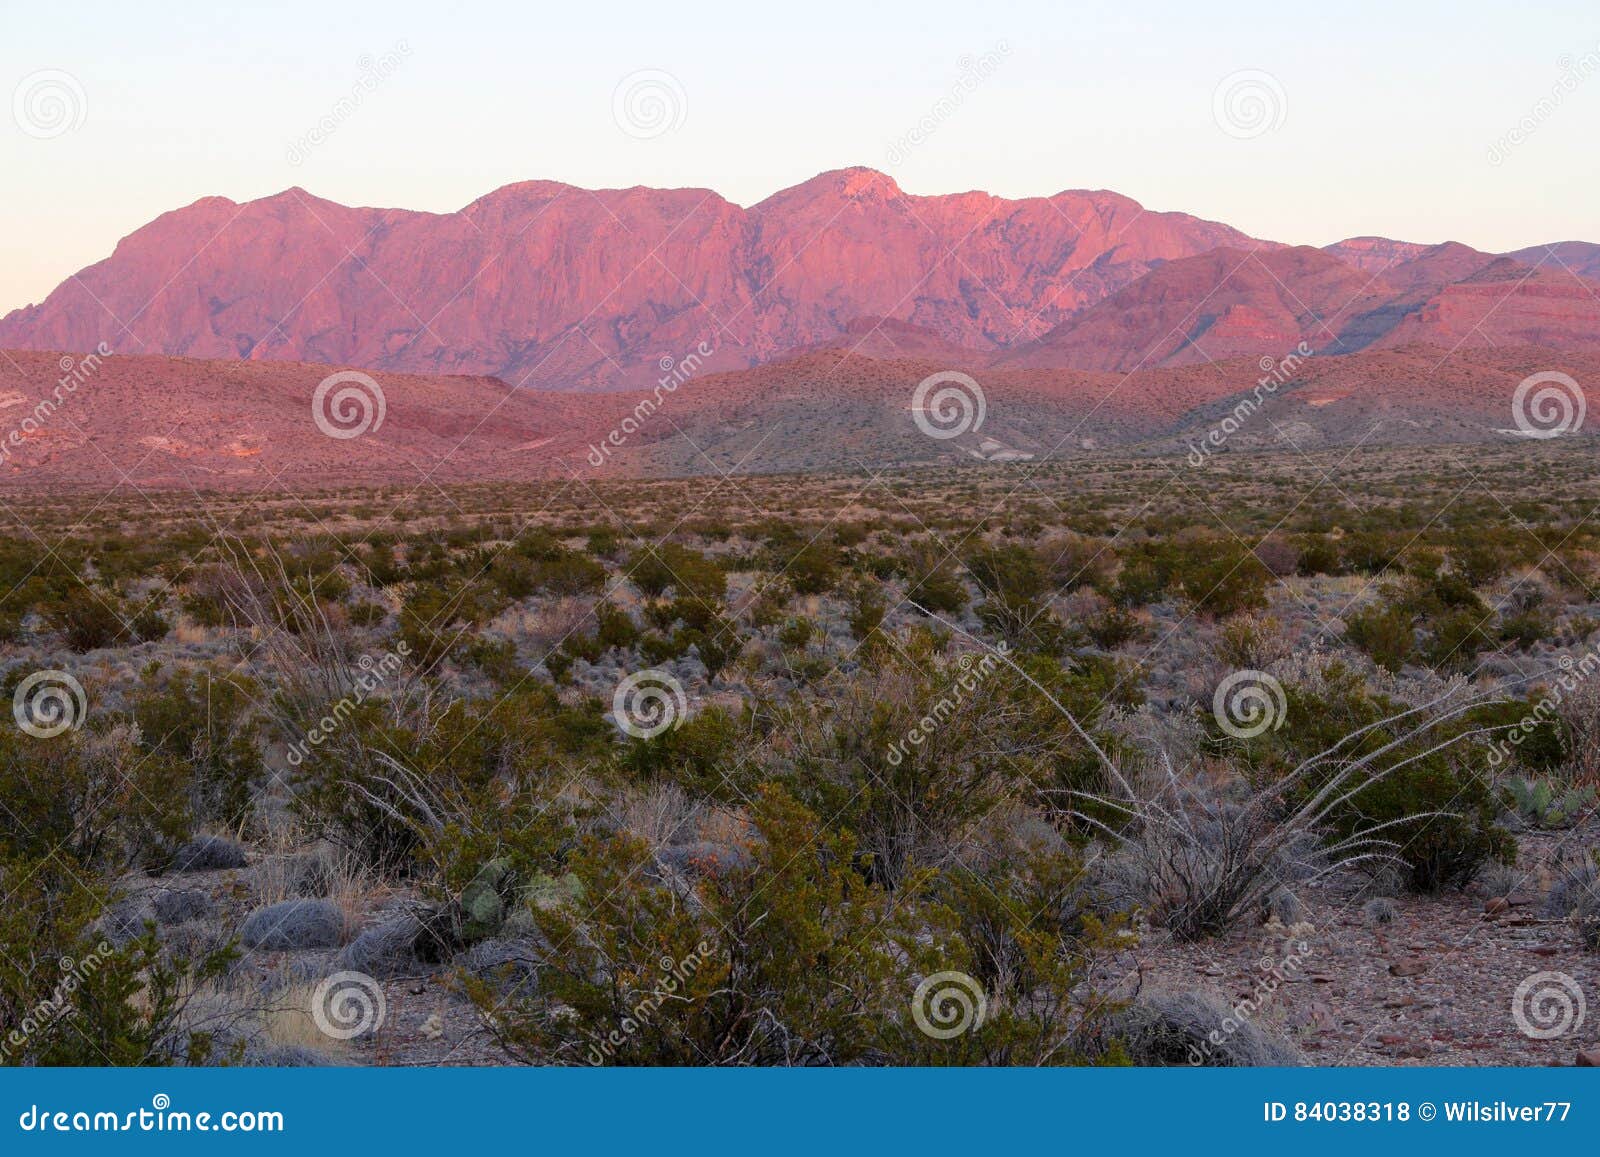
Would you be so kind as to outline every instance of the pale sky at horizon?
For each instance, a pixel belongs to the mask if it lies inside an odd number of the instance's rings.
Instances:
[[[861,163],[887,172],[911,194],[984,190],[1013,198],[1077,188],[1110,188],[1157,210],[1184,210],[1275,241],[1319,244],[1368,233],[1426,242],[1457,240],[1492,252],[1563,239],[1599,240],[1600,6],[1566,0],[1499,14],[1490,3],[1349,3],[1289,13],[1282,4],[1046,3],[1041,0],[877,5],[820,0],[781,12],[753,3],[563,5],[286,2],[228,11],[196,2],[39,4],[0,0],[0,180],[0,313],[42,298],[67,275],[108,255],[119,239],[159,214],[211,194],[247,201],[295,185],[343,203],[451,211],[504,184],[541,177],[586,186],[707,186],[744,205],[824,171]],[[648,140],[618,124],[612,104],[620,81],[647,69],[671,75],[659,82],[681,116]],[[1212,106],[1220,81],[1247,70],[1275,112],[1267,132],[1219,125]],[[399,61],[297,166],[289,151],[362,80],[360,58]],[[18,103],[19,89],[65,91],[75,127],[59,134]],[[988,55],[990,74],[963,90],[961,59]],[[934,129],[899,158],[890,149],[926,117]]]

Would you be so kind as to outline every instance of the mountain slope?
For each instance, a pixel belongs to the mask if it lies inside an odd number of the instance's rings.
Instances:
[[[1076,192],[1012,201],[980,193],[913,197],[872,169],[847,169],[821,175],[745,209],[708,190],[588,190],[546,181],[510,185],[448,215],[340,206],[295,189],[244,205],[213,197],[164,215],[122,241],[111,256],[67,280],[43,302],[0,318],[0,348],[90,350],[103,341],[119,353],[310,361],[426,373],[495,374],[514,384],[592,387],[653,382],[662,358],[680,359],[706,342],[713,369],[754,365],[792,348],[833,340],[860,316],[887,317],[928,328],[957,346],[988,350],[1036,335],[1165,261],[1251,240],[1228,226],[1150,210],[1114,193]]]

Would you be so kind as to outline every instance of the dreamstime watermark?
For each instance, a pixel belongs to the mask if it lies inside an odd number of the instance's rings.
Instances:
[[[63,354],[58,363],[61,374],[48,396],[38,401],[32,408],[8,433],[0,445],[0,464],[4,464],[25,441],[45,426],[71,395],[94,375],[113,354],[108,344],[101,341],[94,351],[77,358]],[[16,396],[0,399],[0,408],[8,408],[13,404],[26,404],[26,399]]]
[[[600,1066],[614,1056],[627,1039],[650,1024],[663,1005],[672,1000],[683,1001],[688,1000],[680,992],[711,956],[712,948],[702,940],[696,948],[678,960],[663,956],[659,962],[660,975],[650,992],[635,999],[616,1028],[590,1046],[588,1060],[591,1065]]]
[[[1011,51],[1010,43],[1002,39],[991,49],[977,56],[967,54],[957,59],[957,78],[910,129],[888,145],[886,152],[887,163],[892,166],[901,164],[912,150],[926,142],[940,126],[957,112],[971,95],[996,72]]]
[[[1287,713],[1286,696],[1280,680],[1267,673],[1252,668],[1231,673],[1215,689],[1212,705],[1213,717],[1223,732],[1237,739],[1248,739],[1282,727]]]
[[[358,76],[350,91],[336,100],[327,113],[323,114],[309,130],[287,144],[286,158],[292,167],[302,165],[310,152],[323,144],[352,116],[361,108],[369,96],[394,74],[412,51],[408,41],[402,39],[380,57],[365,53],[357,59]]]
[[[76,960],[63,956],[57,963],[62,974],[49,996],[39,1001],[26,1013],[0,1044],[0,1054],[8,1058],[19,1054],[33,1036],[77,1012],[71,996],[115,953],[112,944],[102,940],[88,956]]]
[[[1515,990],[1511,1004],[1512,1019],[1519,1031],[1529,1038],[1537,1040],[1552,1040],[1581,1030],[1586,1016],[1586,1001],[1581,987],[1575,978],[1563,972],[1541,971],[1525,977]]]
[[[385,653],[381,659],[374,660],[370,655],[361,655],[357,665],[361,672],[355,679],[352,692],[338,700],[328,712],[288,749],[287,760],[291,766],[299,767],[310,752],[332,736],[369,697],[399,669],[410,654],[409,643],[402,641],[396,644],[395,650]]]
[[[890,747],[887,758],[891,766],[899,766],[908,754],[910,747],[920,747],[934,733],[954,716],[961,705],[998,666],[1000,660],[993,654],[985,652],[975,665],[971,654],[963,654],[957,662],[960,672],[951,684],[950,691],[941,697],[916,725],[909,729],[905,736]],[[1008,645],[1003,640],[995,647],[1001,656],[1008,654]]]
[[[699,373],[705,363],[715,352],[715,345],[702,339],[691,352],[679,360],[666,355],[657,363],[663,375],[654,387],[652,396],[640,400],[629,414],[600,441],[590,445],[587,460],[592,467],[599,468],[610,458],[614,448],[619,448],[660,410],[667,396],[675,393],[678,388]]]
[[[1214,90],[1212,104],[1213,120],[1227,136],[1242,140],[1257,138],[1280,127],[1286,118],[1287,98],[1282,83],[1271,73],[1257,68],[1235,71],[1221,79]]]
[[[1241,1031],[1269,1006],[1278,990],[1302,969],[1314,953],[1305,940],[1289,941],[1282,961],[1263,956],[1257,963],[1258,975],[1253,979],[1249,995],[1239,1001],[1216,1029],[1211,1030],[1204,1042],[1189,1044],[1188,1059],[1190,1065],[1199,1066],[1216,1057],[1219,1050],[1225,1047],[1230,1039]]]
[[[318,429],[326,436],[341,440],[353,439],[380,429],[386,415],[386,397],[379,383],[368,374],[353,369],[334,373],[323,379],[315,389],[312,400],[313,419]]]
[[[910,406],[915,425],[928,437],[940,440],[947,440],[980,430],[986,417],[986,397],[979,383],[969,375],[958,371],[942,371],[925,377],[914,389]]]
[[[226,1110],[219,1113],[171,1109],[171,1097],[164,1093],[157,1093],[151,1099],[151,1107],[119,1112],[102,1109],[52,1111],[33,1103],[19,1115],[18,1124],[22,1132],[91,1133],[109,1132],[174,1133],[205,1132],[243,1133],[264,1132],[281,1133],[285,1131],[284,1113],[276,1110]]]
[[[1190,440],[1187,460],[1190,466],[1197,468],[1205,463],[1208,457],[1224,446],[1229,438],[1242,427],[1260,410],[1267,399],[1276,394],[1277,390],[1295,376],[1302,364],[1313,355],[1313,350],[1303,340],[1291,353],[1281,358],[1264,355],[1258,364],[1263,374],[1249,393],[1239,401],[1222,421],[1210,429],[1198,442]]]
[[[660,668],[651,668],[627,675],[616,687],[612,704],[613,716],[620,729],[634,738],[649,739],[681,725],[687,713],[687,697],[682,683],[669,672]]]
[[[1558,77],[1546,95],[1540,97],[1526,113],[1518,119],[1517,123],[1491,143],[1488,149],[1488,160],[1492,167],[1501,165],[1513,150],[1524,143],[1549,119],[1553,116],[1582,83],[1600,69],[1600,43],[1594,48],[1575,59],[1567,54],[1557,59]]]
[[[624,76],[613,91],[613,118],[620,129],[629,136],[639,140],[655,139],[680,128],[687,118],[687,95],[681,82],[672,73],[658,69],[641,69]]]
[[[29,136],[40,140],[58,138],[82,126],[87,116],[87,97],[82,85],[71,73],[57,69],[43,69],[24,76],[13,91],[13,119],[20,130]]]
[[[1543,371],[1529,376],[1520,382],[1513,395],[1512,412],[1514,427],[1499,432],[1541,440],[1547,440],[1579,432],[1586,421],[1587,402],[1584,390],[1573,377],[1558,371]]]
[[[359,1036],[377,1033],[386,1020],[386,1000],[381,984],[370,975],[356,971],[339,971],[321,980],[313,991],[310,1002],[310,1014],[318,1029],[331,1039],[346,1041]]]
[[[1576,659],[1569,655],[1562,655],[1558,661],[1560,672],[1536,704],[1489,747],[1488,764],[1490,768],[1498,767],[1509,759],[1513,751],[1518,748],[1543,725],[1558,717],[1559,710],[1567,697],[1600,671],[1600,650],[1592,649]]]
[[[20,730],[36,738],[47,739],[82,727],[87,714],[87,698],[83,687],[71,673],[62,670],[50,669],[33,673],[18,683],[13,695],[13,716]]]
[[[947,1040],[981,1028],[986,1018],[987,1008],[986,995],[980,983],[970,975],[960,971],[943,971],[926,976],[917,986],[911,1000],[911,1016],[918,1029],[932,1039]]]

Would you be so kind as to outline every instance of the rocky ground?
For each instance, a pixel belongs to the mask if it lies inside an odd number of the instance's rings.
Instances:
[[[1311,1065],[1572,1065],[1583,1051],[1600,1060],[1600,1009],[1573,1002],[1565,977],[1590,999],[1600,992],[1600,958],[1584,948],[1568,919],[1552,916],[1546,898],[1575,851],[1600,842],[1600,819],[1592,815],[1582,825],[1563,832],[1521,833],[1517,883],[1508,897],[1487,896],[1483,887],[1437,896],[1373,897],[1369,880],[1348,875],[1299,891],[1299,922],[1287,928],[1278,922],[1238,928],[1215,940],[1197,944],[1147,941],[1136,954],[1139,970],[1129,987],[1210,990],[1228,1007],[1255,998],[1262,1007],[1250,1018],[1295,1040]],[[1544,1040],[1518,1027],[1520,1015]],[[1519,985],[1532,980],[1519,1000]]]
[[[1147,927],[1138,946],[1115,960],[1116,996],[1199,993],[1235,1014],[1234,1024],[1218,1017],[1216,1030],[1229,1036],[1245,1022],[1297,1048],[1312,1065],[1567,1065],[1600,1060],[1600,1009],[1587,1008],[1584,998],[1600,991],[1600,958],[1585,949],[1568,919],[1553,915],[1549,895],[1582,851],[1600,842],[1600,816],[1592,815],[1571,830],[1520,833],[1521,855],[1508,896],[1496,896],[1482,885],[1434,896],[1378,896],[1370,879],[1351,872],[1299,889],[1293,899],[1213,940],[1184,944]],[[461,969],[487,975],[522,958],[514,922],[446,964],[421,960],[408,947],[418,898],[381,889],[354,897],[329,884],[325,855],[260,853],[217,839],[180,871],[138,882],[107,923],[109,935],[126,935],[139,921],[154,921],[162,940],[175,946],[204,944],[237,934],[245,947],[213,1015],[221,1042],[241,1042],[243,1062],[263,1064],[476,1065],[508,1063],[455,981]],[[377,1027],[345,1041],[334,996],[319,1000],[334,1036],[311,1015],[320,982],[347,970],[374,978],[342,1013]],[[375,989],[382,992],[382,1016],[373,1013]]]

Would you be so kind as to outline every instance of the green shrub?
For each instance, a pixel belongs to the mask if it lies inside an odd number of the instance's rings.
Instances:
[[[1376,604],[1347,617],[1346,623],[1346,639],[1373,659],[1375,663],[1392,672],[1398,672],[1411,660],[1416,650],[1412,615],[1400,608]]]

